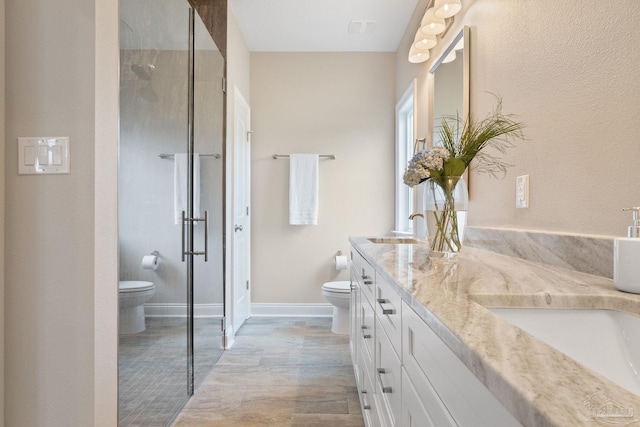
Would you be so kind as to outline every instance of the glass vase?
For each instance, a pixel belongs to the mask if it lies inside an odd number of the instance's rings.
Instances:
[[[427,227],[427,235],[430,246],[430,257],[452,258],[456,257],[462,246],[466,224],[468,207],[468,193],[465,178],[458,176],[441,176],[429,178],[425,187],[425,216]]]

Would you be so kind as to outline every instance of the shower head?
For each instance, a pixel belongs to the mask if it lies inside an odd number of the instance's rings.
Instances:
[[[132,70],[136,75],[137,77],[145,81],[150,81],[152,74],[155,70],[155,66],[151,64],[144,65],[134,64],[130,66]]]

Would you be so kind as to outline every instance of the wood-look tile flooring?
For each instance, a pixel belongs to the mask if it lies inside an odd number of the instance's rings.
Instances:
[[[364,427],[349,350],[348,336],[330,333],[331,318],[252,318],[247,321],[238,332],[233,347],[223,355],[175,421],[173,427],[252,427],[256,426],[317,427],[323,426]]]

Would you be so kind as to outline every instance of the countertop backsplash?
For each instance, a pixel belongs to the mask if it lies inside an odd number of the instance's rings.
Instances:
[[[586,235],[500,228],[466,227],[464,245],[490,251],[509,256],[542,263],[608,278],[613,278],[613,242],[615,237],[609,236]]]

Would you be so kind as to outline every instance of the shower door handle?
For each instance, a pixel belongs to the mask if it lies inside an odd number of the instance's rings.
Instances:
[[[204,261],[208,263],[208,232],[209,230],[208,211],[205,210],[205,214],[204,218],[205,220],[204,241],[204,257],[205,257]]]
[[[204,255],[204,261],[208,263],[208,230],[209,226],[208,217],[208,211],[205,210],[204,214],[204,218],[186,218],[184,210],[182,213],[182,262],[186,261],[185,260],[185,255]],[[184,232],[186,223],[188,222],[195,223],[200,222],[204,222],[205,225],[204,230],[204,251],[185,251],[185,234]]]
[[[185,233],[186,217],[184,209],[181,213],[181,219],[182,217],[181,224],[181,261],[185,263],[185,257],[186,253],[185,248]]]

